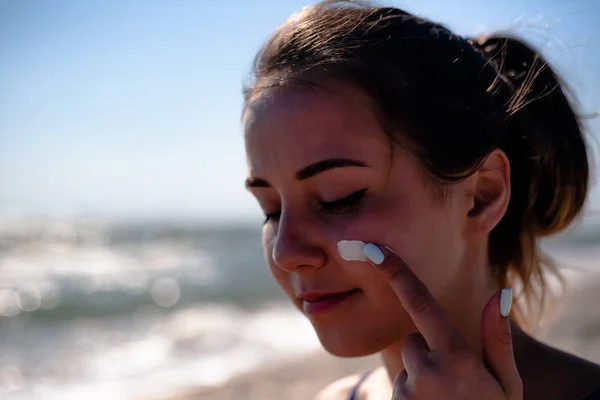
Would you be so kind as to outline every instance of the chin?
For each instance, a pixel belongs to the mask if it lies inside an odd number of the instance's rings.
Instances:
[[[382,340],[374,335],[367,335],[363,332],[354,332],[351,330],[344,330],[320,329],[316,328],[317,335],[321,344],[326,351],[334,356],[347,358],[354,357],[361,357],[371,355],[380,352],[390,345],[393,341],[389,342]]]

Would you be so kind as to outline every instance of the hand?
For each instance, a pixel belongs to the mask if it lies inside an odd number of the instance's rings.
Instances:
[[[408,335],[403,344],[402,357],[406,368],[396,378],[393,385],[393,400],[407,399],[414,400],[453,399],[522,400],[522,383],[514,360],[510,325],[508,315],[512,293],[511,289],[504,290],[509,299],[503,299],[503,316],[500,312],[501,290],[491,297],[484,309],[482,317],[482,336],[484,353],[483,358],[475,354],[467,342],[451,323],[448,317],[423,283],[401,259],[385,247],[367,243],[362,250],[368,259],[383,273],[388,277],[393,288],[417,328],[419,332]]]

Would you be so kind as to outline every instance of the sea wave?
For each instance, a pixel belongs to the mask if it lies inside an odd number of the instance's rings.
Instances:
[[[74,321],[53,331],[69,338],[55,353],[46,353],[37,365],[26,365],[31,359],[14,360],[0,371],[0,388],[11,389],[11,398],[20,399],[42,398],[47,399],[130,399],[163,393],[167,394],[180,389],[223,383],[235,375],[269,361],[316,349],[319,341],[308,321],[290,305],[273,303],[251,313],[229,306],[214,304],[186,308],[166,316],[149,309],[141,310],[133,316],[132,321],[114,320],[107,326],[105,321],[98,320]],[[53,330],[45,329],[46,335]],[[121,332],[117,339],[115,332]]]

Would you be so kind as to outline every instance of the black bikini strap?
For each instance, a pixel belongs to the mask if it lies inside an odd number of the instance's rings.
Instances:
[[[370,370],[364,374],[355,385],[353,388],[348,400],[356,400],[356,397],[361,384],[363,383],[370,374],[373,371],[371,370]]]

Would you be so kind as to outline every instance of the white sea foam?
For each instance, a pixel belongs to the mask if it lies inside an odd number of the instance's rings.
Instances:
[[[220,305],[208,305],[182,310],[164,319],[147,319],[150,323],[138,327],[139,331],[119,343],[106,339],[104,344],[99,334],[93,338],[91,352],[72,354],[70,362],[78,366],[81,376],[62,379],[50,376],[39,376],[11,393],[15,399],[43,398],[48,399],[130,399],[162,393],[167,394],[181,389],[220,384],[240,373],[270,361],[316,349],[319,345],[317,337],[309,323],[300,313],[289,305],[280,304],[265,307],[252,313]],[[78,333],[88,333],[90,329],[100,329],[91,325]]]

